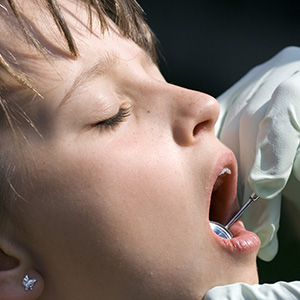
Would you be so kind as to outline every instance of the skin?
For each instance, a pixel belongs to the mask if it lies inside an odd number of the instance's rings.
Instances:
[[[24,69],[30,74],[44,99],[37,98],[29,103],[20,103],[35,122],[42,135],[42,140],[35,132],[24,127],[29,144],[24,144],[14,159],[20,167],[26,164],[27,172],[18,191],[27,200],[19,203],[23,232],[14,231],[14,236],[31,256],[35,266],[45,281],[45,287],[40,300],[91,299],[201,299],[208,289],[216,285],[243,281],[257,284],[256,253],[233,253],[228,251],[217,242],[208,224],[211,181],[217,165],[223,162],[235,169],[235,161],[230,150],[220,143],[214,134],[214,125],[220,112],[217,101],[206,94],[181,88],[166,82],[156,66],[142,49],[131,41],[120,36],[113,24],[104,35],[99,34],[99,28],[96,22],[92,34],[86,26],[88,17],[82,8],[78,22],[78,7],[69,1],[58,1],[66,8],[65,17],[77,43],[80,55],[77,59],[72,59],[61,49],[50,62],[36,52],[28,58],[28,47],[14,39]],[[105,60],[109,54],[115,60],[96,75],[78,80],[100,60]],[[120,108],[129,109],[129,115],[115,127],[106,127],[100,122],[116,115]],[[47,30],[50,24],[33,16],[32,21],[46,31],[47,45],[56,43],[57,37]],[[29,5],[24,2],[25,11],[29,12]]]

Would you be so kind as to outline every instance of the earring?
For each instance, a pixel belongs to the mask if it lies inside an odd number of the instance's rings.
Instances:
[[[28,275],[26,275],[23,280],[22,283],[22,284],[24,287],[26,291],[31,290],[33,289],[34,285],[37,280],[37,279],[34,278],[30,279]]]

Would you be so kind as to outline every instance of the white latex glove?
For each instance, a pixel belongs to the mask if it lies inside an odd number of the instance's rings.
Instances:
[[[243,217],[246,228],[257,233],[261,240],[261,248],[258,255],[262,260],[270,261],[276,254],[278,249],[277,232],[279,224],[281,200],[281,193],[290,177],[298,184],[292,184],[287,194],[297,202],[300,208],[300,152],[299,148],[300,134],[300,48],[290,46],[265,63],[254,68],[233,86],[218,98],[221,110],[221,114],[216,127],[216,133],[222,142],[229,146],[237,157],[239,168],[238,198],[241,204],[245,202],[253,191],[262,198],[250,207]]]
[[[288,283],[286,282],[278,282],[274,284],[253,285],[249,285],[244,283],[238,283],[230,285],[224,286],[219,286],[209,290],[203,300],[300,300],[300,282],[298,281]]]

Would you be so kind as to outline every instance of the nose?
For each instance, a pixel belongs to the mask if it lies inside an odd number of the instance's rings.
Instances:
[[[182,146],[188,146],[196,143],[204,133],[214,134],[214,127],[219,115],[219,105],[216,99],[207,94],[177,87],[173,87],[177,90],[173,98],[173,114],[172,123],[173,136],[176,143]]]

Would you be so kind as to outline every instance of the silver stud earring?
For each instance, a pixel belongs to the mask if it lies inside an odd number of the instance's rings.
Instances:
[[[22,284],[24,287],[26,291],[31,290],[33,289],[34,285],[37,280],[37,279],[34,278],[30,279],[28,275],[26,275],[23,280],[22,283]]]

